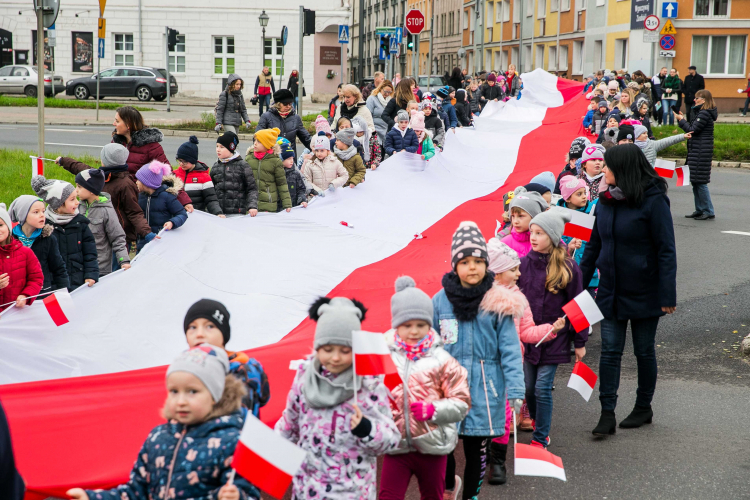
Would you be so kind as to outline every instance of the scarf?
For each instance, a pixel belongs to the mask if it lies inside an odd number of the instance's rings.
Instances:
[[[129,165],[125,164],[124,165],[114,166],[104,166],[100,167],[100,171],[102,171],[105,175],[118,172],[124,172],[128,170],[128,166]]]
[[[469,288],[464,288],[457,274],[453,271],[445,274],[442,279],[442,283],[447,297],[452,306],[457,320],[471,322],[476,318],[479,312],[479,306],[486,293],[493,285],[495,274],[487,269],[485,277],[479,285]]]
[[[12,234],[27,248],[32,246],[35,240],[42,232],[42,228],[36,230],[29,236],[27,236],[23,233],[21,224],[17,224],[13,229]]]
[[[285,118],[290,115],[293,109],[292,107],[289,112],[283,113],[277,109],[279,115],[283,118]]]
[[[644,141],[640,141],[636,140],[635,142],[634,140],[635,145],[639,147],[642,151],[645,148],[648,143],[648,140]]]
[[[395,337],[395,342],[398,347],[402,349],[409,360],[415,362],[424,357],[432,346],[435,338],[434,331],[430,329],[429,333],[416,344],[412,345],[404,342],[396,332]]]
[[[309,363],[303,376],[302,387],[302,392],[308,404],[311,408],[328,408],[336,406],[353,397],[354,393],[354,372],[352,367],[337,375],[333,376],[323,369],[317,357],[314,354]],[[361,376],[358,385],[361,386]]]
[[[335,153],[338,157],[345,161],[350,159],[357,153],[357,149],[352,145],[348,149],[344,150],[340,150],[337,146],[334,147]]]
[[[263,152],[254,151],[253,154],[256,159],[261,160],[268,154],[268,150]]]
[[[227,163],[235,159],[240,157],[240,154],[237,152],[236,151],[233,155],[227,158],[221,159],[223,158],[218,158],[218,161],[222,163]]]
[[[582,170],[582,173],[585,175],[589,182],[593,182],[595,180],[602,178],[604,175],[604,173],[601,173],[593,177],[589,176],[589,174],[584,170]]]
[[[56,225],[62,226],[66,225],[72,221],[78,214],[60,214],[51,209],[49,204],[46,209],[45,214],[46,218],[53,221]]]
[[[388,101],[392,98],[391,97],[385,98],[383,97],[382,93],[378,93],[376,96],[383,107],[387,106]]]
[[[343,101],[340,108],[340,116],[348,118],[350,121],[357,115],[358,111],[358,103],[355,103],[350,109]]]

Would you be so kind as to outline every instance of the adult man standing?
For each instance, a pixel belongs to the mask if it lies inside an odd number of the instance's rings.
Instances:
[[[666,67],[662,67],[659,73],[653,76],[651,80],[652,84],[652,101],[654,104],[653,115],[661,126],[662,121],[663,111],[662,109],[656,110],[656,104],[661,102],[662,98],[662,90],[661,86],[666,78],[668,70]]]
[[[273,79],[268,67],[264,66],[260,75],[256,79],[254,90],[254,95],[258,98],[259,112],[259,116],[263,115],[265,105],[266,110],[270,109],[270,99],[272,94],[275,93],[275,88]]]
[[[378,71],[374,73],[373,79],[374,81],[365,86],[365,87],[362,91],[362,96],[365,101],[370,95],[372,91],[376,88],[385,80],[385,76],[383,72]]]
[[[685,77],[684,84],[684,100],[686,107],[687,121],[691,123],[695,112],[692,108],[695,104],[695,96],[698,91],[705,89],[704,77],[696,72],[696,66],[691,66],[687,69],[689,70],[689,75]]]

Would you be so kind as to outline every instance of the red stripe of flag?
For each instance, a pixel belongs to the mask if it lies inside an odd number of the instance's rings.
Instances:
[[[577,375],[583,379],[590,387],[594,387],[598,378],[594,371],[590,369],[587,365],[580,361],[575,364],[572,373]]]
[[[382,354],[355,354],[356,374],[364,376],[373,376],[397,372],[395,365],[390,355]]]
[[[537,460],[550,463],[558,467],[563,468],[563,463],[561,458],[545,450],[545,449],[527,445],[521,445],[520,443],[515,446],[515,458],[520,459],[526,459]]]
[[[234,464],[240,463],[252,466],[243,467],[242,475],[255,486],[276,498],[282,498],[292,481],[292,476],[283,471],[269,462],[249,448],[240,439],[236,446],[233,458],[233,467],[237,468]]]
[[[576,332],[581,331],[589,327],[590,325],[586,317],[578,304],[575,300],[572,300],[561,308],[566,314]]]
[[[672,178],[674,175],[675,170],[674,169],[670,169],[662,168],[656,165],[655,169],[656,173],[660,176],[664,178]]]
[[[53,321],[58,327],[63,325],[69,322],[69,320],[63,311],[59,303],[55,294],[51,294],[42,301],[46,307],[49,314]]]
[[[587,242],[591,239],[592,229],[591,229],[571,223],[565,223],[564,230],[563,234],[568,237],[580,239]]]

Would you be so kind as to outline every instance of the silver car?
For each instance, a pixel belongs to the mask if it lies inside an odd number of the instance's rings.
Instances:
[[[28,65],[10,65],[0,68],[0,94],[24,94],[29,97],[37,97],[37,90],[38,76],[36,67]],[[45,86],[44,84],[45,96],[53,96],[52,73],[45,69],[44,76]],[[62,77],[58,76],[54,76],[54,95],[66,90]]]

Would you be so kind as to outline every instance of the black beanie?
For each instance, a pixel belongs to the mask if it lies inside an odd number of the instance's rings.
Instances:
[[[198,164],[198,146],[197,146],[199,142],[197,136],[190,136],[189,141],[184,143],[178,148],[176,157],[179,161],[180,159],[192,164]]]
[[[201,299],[190,307],[186,313],[183,326],[186,334],[191,321],[201,318],[211,321],[222,333],[225,347],[230,338],[230,313],[223,304],[217,301],[209,299]]]
[[[219,135],[217,139],[217,143],[223,146],[231,152],[234,152],[239,143],[237,135],[230,131],[226,131],[221,135]]]
[[[627,139],[634,141],[635,139],[635,135],[634,126],[627,124],[619,126],[619,130],[617,138],[617,143],[622,140]]]
[[[551,190],[545,186],[539,183],[530,183],[524,186],[527,191],[532,192],[536,192],[540,194],[541,195],[543,195],[548,192],[551,192]]]
[[[79,172],[75,177],[75,182],[95,195],[99,196],[103,189],[105,182],[104,173],[98,169],[90,169]]]

